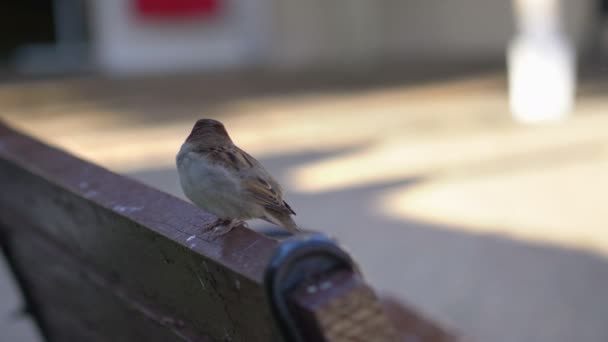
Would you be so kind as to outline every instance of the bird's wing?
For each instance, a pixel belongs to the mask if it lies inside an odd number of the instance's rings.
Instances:
[[[244,179],[244,186],[255,201],[259,203],[267,209],[281,213],[290,214],[296,214],[291,208],[282,198],[282,194],[280,188],[273,187],[270,182],[266,180],[261,176],[254,176]]]
[[[282,190],[280,186],[255,158],[239,148],[234,146],[207,148],[198,152],[204,152],[212,162],[220,165],[239,174],[242,179],[245,190],[250,195],[252,199],[267,209],[281,213],[295,215],[295,213],[287,203],[282,199]]]
[[[237,147],[239,158],[246,160],[248,164],[255,166],[255,172],[250,174],[245,181],[245,188],[251,193],[254,198],[266,208],[280,213],[284,213],[288,215],[292,214],[296,214],[288,204],[283,199],[283,191],[280,185],[263,167],[257,160],[247,153]]]

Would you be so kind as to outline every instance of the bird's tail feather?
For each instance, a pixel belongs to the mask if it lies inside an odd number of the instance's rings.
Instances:
[[[286,214],[272,213],[268,213],[262,218],[269,222],[282,227],[286,229],[292,233],[297,233],[300,229],[295,222],[291,216]]]

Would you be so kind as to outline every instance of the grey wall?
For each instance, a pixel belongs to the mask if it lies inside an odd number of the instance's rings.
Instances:
[[[455,61],[503,58],[505,47],[514,32],[513,17],[510,0],[469,0],[447,1],[412,0],[377,0],[373,1],[357,0],[310,0],[306,1],[292,0],[267,0],[275,3],[274,23],[277,34],[272,52],[273,61],[288,68],[312,64],[333,64],[340,65],[355,62],[368,61],[372,63],[385,60],[416,61],[429,58],[441,61]],[[590,0],[563,0],[563,9],[567,31],[579,43],[583,42],[590,23],[590,12],[594,2]]]

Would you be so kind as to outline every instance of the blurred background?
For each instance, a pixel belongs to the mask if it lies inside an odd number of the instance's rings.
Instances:
[[[599,0],[471,0],[449,1],[401,0],[87,0],[24,0],[0,2],[0,119],[36,137],[103,166],[183,198],[174,165],[174,156],[197,118],[208,117],[222,120],[236,143],[259,159],[283,184],[299,225],[335,236],[354,254],[370,282],[381,292],[397,296],[431,318],[478,341],[608,341],[608,38],[608,2]],[[19,313],[21,298],[4,262],[0,261],[0,341],[41,341],[33,324]]]

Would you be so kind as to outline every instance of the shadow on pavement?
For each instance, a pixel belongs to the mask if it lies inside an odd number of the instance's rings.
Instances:
[[[569,249],[512,239],[506,236],[472,233],[466,227],[439,225],[412,219],[396,220],[385,217],[374,209],[375,200],[388,190],[424,182],[420,177],[319,193],[300,193],[287,191],[287,197],[298,214],[296,218],[299,224],[308,229],[318,230],[337,237],[350,251],[361,265],[366,276],[379,290],[411,303],[429,316],[479,341],[608,341],[608,328],[604,320],[608,315],[608,259],[584,250]],[[334,151],[325,153],[306,153],[285,155],[259,160],[279,179],[284,179],[288,169],[312,160],[326,158],[345,151]],[[129,175],[181,197],[175,169],[170,168],[142,170]],[[269,229],[268,224],[251,226]]]

